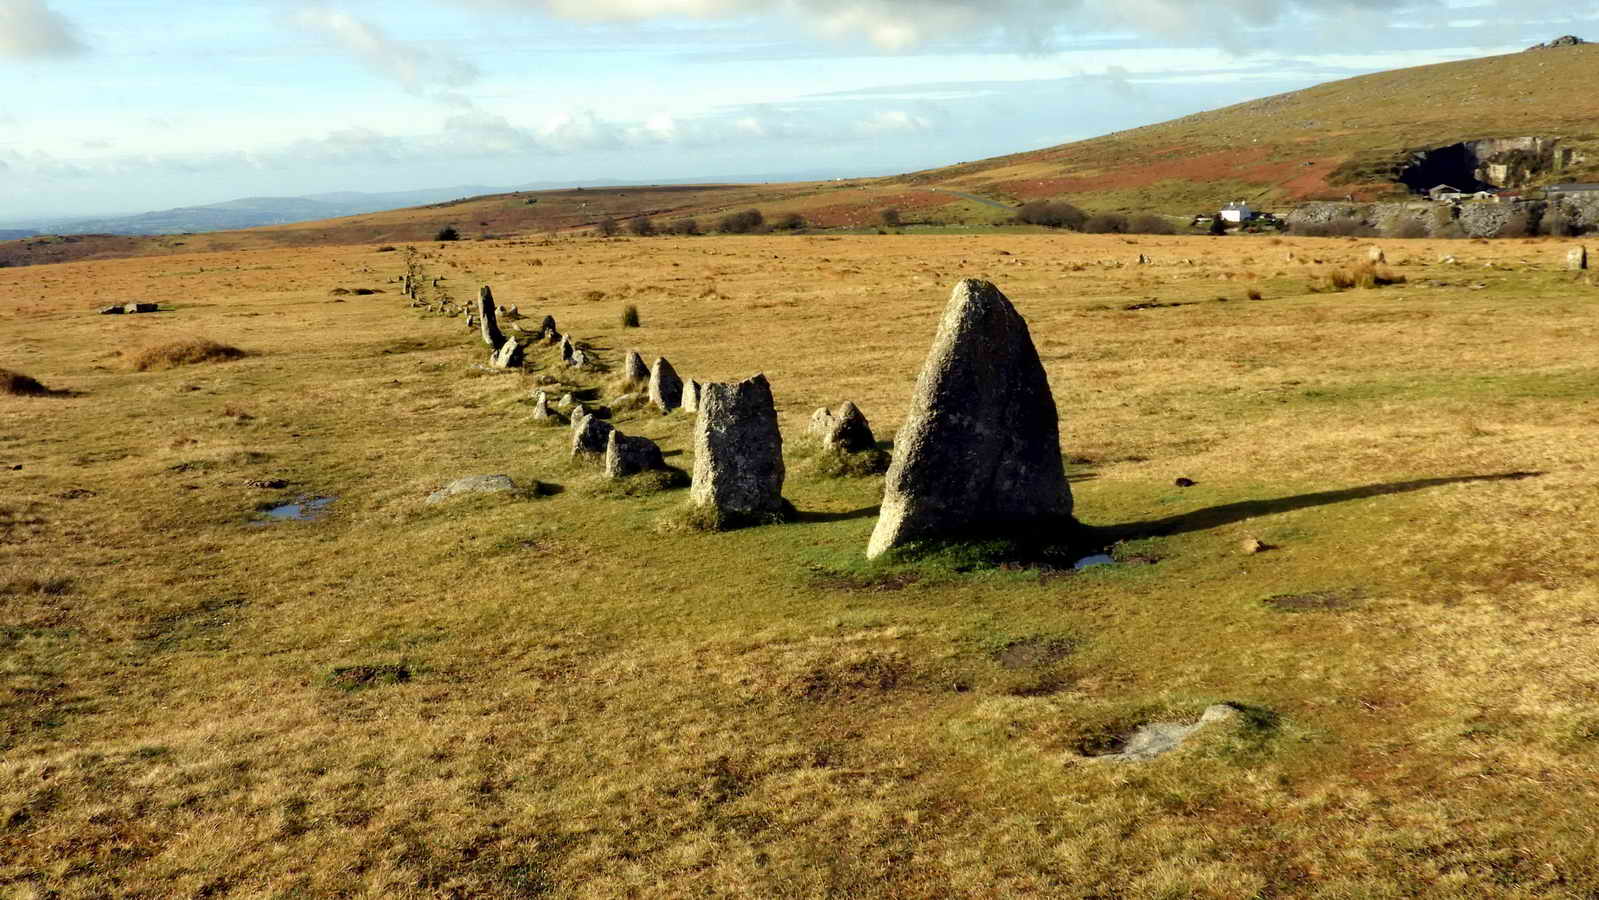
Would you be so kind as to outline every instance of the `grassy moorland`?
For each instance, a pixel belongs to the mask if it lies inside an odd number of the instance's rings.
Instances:
[[[0,366],[48,387],[46,396],[0,395],[0,896],[957,896],[1238,897],[1587,896],[1599,890],[1594,814],[1599,776],[1599,518],[1593,510],[1599,287],[1559,270],[1562,243],[1383,242],[1400,286],[1312,293],[1365,255],[1354,241],[1003,235],[476,241],[418,247],[426,274],[459,301],[484,283],[536,321],[547,312],[613,364],[632,346],[702,381],[768,374],[787,435],[796,523],[716,535],[669,529],[686,491],[620,492],[566,459],[566,430],[531,423],[528,395],[537,376],[569,377],[540,349],[524,375],[483,372],[484,349],[459,321],[410,310],[397,291],[405,255],[365,245],[182,254],[0,270]],[[958,554],[875,566],[862,559],[882,479],[825,477],[799,439],[811,409],[852,398],[890,439],[953,281],[965,275],[994,279],[1026,315],[1054,387],[1080,518],[1125,533],[1120,566],[1069,574],[963,564]],[[1190,719],[1217,701],[1245,710],[1168,757],[1138,765],[1094,761],[1141,722]],[[630,411],[617,424],[657,440],[687,470],[691,418]],[[528,491],[424,505],[429,491],[472,473],[508,473]],[[150,349],[210,340],[247,354],[224,360],[134,370]],[[316,521],[265,521],[261,509],[310,497],[336,497]],[[95,305],[157,300],[160,313],[100,317]],[[642,328],[620,328],[627,303],[639,306]]]

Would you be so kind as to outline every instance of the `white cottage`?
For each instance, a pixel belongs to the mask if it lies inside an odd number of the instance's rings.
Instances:
[[[1229,223],[1240,224],[1253,219],[1259,214],[1245,202],[1238,201],[1228,204],[1220,210],[1218,214],[1221,219]]]

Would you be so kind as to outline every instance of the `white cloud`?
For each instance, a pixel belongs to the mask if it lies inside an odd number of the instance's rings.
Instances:
[[[70,20],[49,8],[44,0],[0,0],[0,59],[24,59],[65,57],[84,53],[87,48],[79,36],[77,26]]]
[[[293,23],[302,28],[327,36],[373,72],[397,82],[410,92],[420,94],[430,88],[457,88],[471,83],[479,77],[479,70],[467,61],[411,43],[394,40],[377,26],[330,7],[319,6],[300,9],[292,18]]]

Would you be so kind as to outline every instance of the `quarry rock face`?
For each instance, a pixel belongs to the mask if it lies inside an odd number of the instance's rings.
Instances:
[[[693,379],[685,379],[681,399],[681,408],[687,413],[696,413],[698,409],[701,385]]]
[[[663,357],[657,359],[651,368],[648,388],[650,400],[661,412],[666,413],[680,407],[682,403],[683,382],[668,361]]]
[[[1567,258],[1567,269],[1575,271],[1586,270],[1588,267],[1588,255],[1585,247],[1579,246],[1568,251]]]
[[[663,456],[656,442],[641,436],[628,436],[614,429],[609,433],[604,462],[604,470],[607,477],[614,479],[624,478],[641,472],[661,469],[665,467]]]
[[[523,363],[524,349],[515,338],[505,339],[501,346],[491,355],[491,365],[496,368],[508,369],[520,367]]]
[[[770,386],[763,374],[737,383],[707,383],[701,386],[699,412],[694,431],[695,462],[690,493],[691,504],[739,519],[757,519],[783,517],[789,509],[781,494],[785,475],[780,431]]]
[[[819,442],[824,449],[837,450],[847,453],[855,453],[875,448],[876,441],[867,419],[851,401],[845,401],[836,412],[824,408],[818,409],[811,418],[808,433]]]
[[[874,557],[903,544],[920,539],[1064,524],[1070,517],[1073,505],[1061,458],[1057,412],[1044,370],[1025,322],[1007,299],[991,282],[967,279],[956,286],[914,390],[907,420],[897,436],[894,459],[887,475],[881,514],[869,544],[867,557]]]
[[[607,451],[609,436],[614,429],[612,425],[596,416],[573,412],[572,451],[573,458],[595,460],[602,457]]]
[[[623,371],[624,377],[627,381],[635,383],[643,383],[648,381],[650,377],[650,371],[637,351],[630,350],[625,357]]]
[[[497,352],[505,342],[505,338],[498,327],[494,302],[490,286],[484,285],[479,289],[478,304],[478,317],[481,322],[481,332],[484,343]]]

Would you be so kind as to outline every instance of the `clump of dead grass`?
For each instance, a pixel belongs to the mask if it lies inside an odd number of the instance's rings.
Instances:
[[[1369,289],[1407,283],[1407,277],[1398,275],[1385,268],[1380,268],[1373,263],[1368,262],[1349,269],[1334,269],[1312,281],[1309,287],[1312,293],[1333,293],[1346,291],[1354,288]]]
[[[798,511],[785,498],[782,510],[775,513],[756,515],[744,515],[726,512],[711,506],[687,505],[664,515],[657,523],[657,531],[664,534],[706,532],[722,532],[762,526],[784,524],[798,518]]]
[[[162,370],[187,365],[237,360],[247,355],[244,350],[204,338],[192,338],[144,348],[133,358],[134,371]]]
[[[45,396],[54,392],[32,377],[22,373],[0,368],[0,393],[15,396]]]

